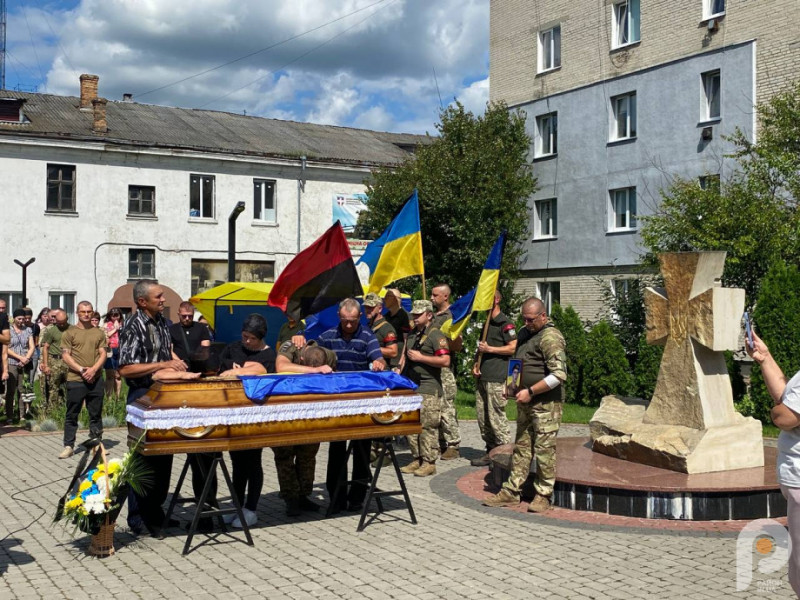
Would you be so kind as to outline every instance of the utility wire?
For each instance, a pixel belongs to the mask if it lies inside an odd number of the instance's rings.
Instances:
[[[388,4],[381,6],[361,20],[318,45],[314,47],[281,66],[250,82],[223,95],[213,99],[196,108],[203,108],[227,97],[261,81],[273,74],[284,69],[333,41],[364,22],[381,10],[397,1],[398,0],[389,0]]]
[[[45,77],[41,67],[41,64],[36,49],[36,45],[34,41],[28,18],[28,8],[26,5],[23,10],[23,14],[25,18],[26,24],[28,29],[32,47],[37,64],[40,75],[43,85],[45,81]]]
[[[140,93],[134,94],[134,97],[139,98],[144,96],[173,86],[206,74],[267,51],[302,37],[326,27],[372,7],[386,2],[388,0],[379,0],[368,5],[335,19],[322,24],[304,32],[290,37],[266,47],[210,68],[168,84]],[[389,0],[391,4],[395,0]]]
[[[67,64],[71,71],[75,71],[75,70],[64,47],[61,45],[60,38],[55,32],[49,20],[45,11],[42,11],[42,14],[55,40],[58,47],[62,52]]]

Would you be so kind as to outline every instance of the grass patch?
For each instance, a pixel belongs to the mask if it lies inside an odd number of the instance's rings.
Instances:
[[[596,407],[587,407],[582,405],[565,403],[563,407],[563,413],[562,422],[566,423],[587,424],[597,409]],[[475,394],[458,390],[456,401],[457,415],[459,419],[470,420],[476,420],[475,399]],[[517,406],[515,401],[509,401],[506,406],[506,412],[507,418],[511,421],[516,421],[517,413]]]

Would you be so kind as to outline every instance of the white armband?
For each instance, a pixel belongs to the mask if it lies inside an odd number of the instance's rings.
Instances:
[[[543,381],[547,385],[550,390],[554,389],[560,385],[561,381],[553,374],[550,374],[545,377]]]

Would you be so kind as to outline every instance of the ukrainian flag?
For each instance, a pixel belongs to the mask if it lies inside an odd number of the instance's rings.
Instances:
[[[504,230],[494,245],[485,264],[477,286],[449,307],[454,317],[444,323],[441,329],[450,339],[456,339],[467,325],[473,312],[491,310],[494,305],[494,296],[499,280],[500,269],[505,241],[506,232]]]
[[[410,276],[424,274],[418,195],[416,189],[400,212],[379,237],[368,245],[363,254],[356,264],[364,263],[370,268],[369,292],[378,292],[385,286],[394,281]]]

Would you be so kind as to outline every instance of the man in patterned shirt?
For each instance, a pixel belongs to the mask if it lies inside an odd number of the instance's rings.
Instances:
[[[127,405],[145,395],[160,371],[168,370],[177,376],[199,378],[199,373],[187,373],[187,365],[176,357],[172,351],[171,337],[166,320],[162,315],[165,301],[163,288],[154,280],[138,280],[133,289],[133,297],[138,310],[124,325],[119,334],[120,351],[119,366],[120,375],[125,377],[128,387]],[[154,538],[163,538],[162,526],[165,516],[162,505],[168,495],[172,464],[172,455],[141,456],[152,472],[153,484],[143,497],[132,492],[129,496],[128,524],[133,532],[140,533],[143,524]]]

